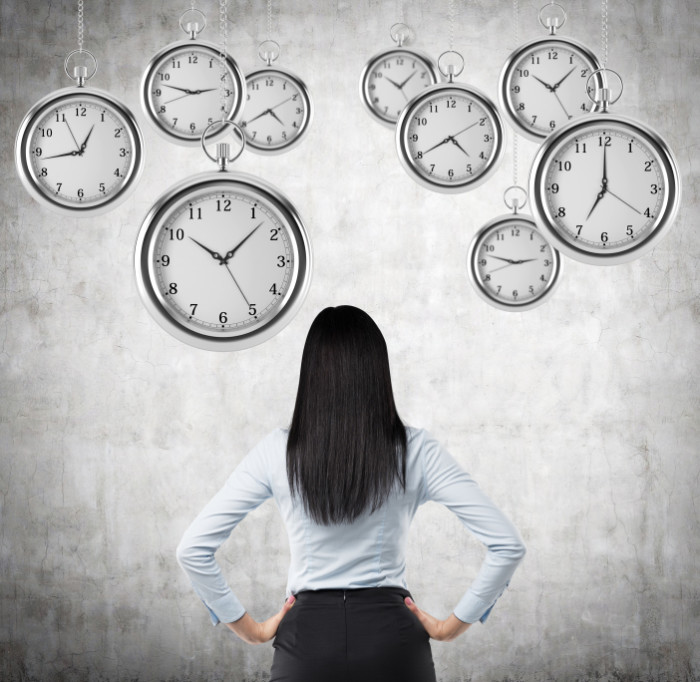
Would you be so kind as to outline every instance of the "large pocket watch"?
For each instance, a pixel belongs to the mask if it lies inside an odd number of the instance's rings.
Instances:
[[[411,101],[401,113],[396,128],[396,144],[399,158],[404,168],[416,182],[434,191],[452,193],[467,191],[484,182],[496,169],[504,151],[504,131],[501,117],[496,107],[488,97],[472,86],[454,82],[452,78],[462,72],[464,62],[457,52],[445,52],[438,61],[441,71],[449,80],[445,83],[439,83],[424,90]],[[448,61],[457,59],[457,67]]]
[[[312,266],[311,248],[303,222],[290,201],[277,189],[258,178],[247,174],[227,172],[225,167],[243,151],[244,136],[236,126],[242,145],[235,157],[229,159],[229,144],[217,144],[218,172],[202,173],[173,186],[154,205],[143,222],[135,248],[135,270],[138,289],[145,306],[158,324],[177,339],[200,349],[222,351],[248,348],[269,339],[290,322],[302,304],[309,286]]]
[[[677,163],[668,145],[655,131],[638,121],[608,113],[608,106],[618,100],[621,93],[611,101],[606,75],[617,73],[604,68],[606,87],[596,87],[596,105],[599,112],[571,122],[547,138],[535,156],[530,176],[530,196],[535,220],[563,253],[579,261],[595,264],[615,264],[629,261],[646,253],[665,235],[672,224],[680,204],[681,184]]]
[[[69,54],[64,63],[65,72],[76,82],[77,87],[70,87],[51,93],[36,103],[25,116],[18,130],[15,146],[15,160],[18,173],[26,189],[34,199],[56,211],[73,215],[97,214],[106,212],[125,199],[135,186],[143,166],[143,142],[141,132],[133,115],[125,105],[108,93],[84,85],[97,72],[97,60],[88,50],[75,50]],[[69,73],[69,63],[74,59],[92,61],[92,71],[84,64],[76,65]]]
[[[279,45],[274,41],[269,40],[261,44],[258,54],[267,65],[246,75],[246,102],[240,126],[246,136],[246,147],[257,153],[274,154],[287,151],[297,145],[310,126],[313,115],[312,101],[307,87],[300,78],[288,70],[272,65],[279,55]]]
[[[385,126],[394,127],[402,111],[411,99],[425,89],[440,82],[440,73],[433,59],[422,52],[404,46],[413,36],[412,30],[403,23],[392,25],[390,35],[398,47],[381,51],[373,56],[364,67],[360,79],[360,94],[361,100],[369,113]]]
[[[586,94],[586,84],[591,74],[600,68],[600,63],[591,50],[581,43],[569,38],[558,37],[555,32],[566,22],[566,15],[560,5],[550,2],[540,10],[539,20],[550,32],[550,36],[533,40],[518,47],[508,58],[501,72],[499,84],[499,99],[506,116],[518,132],[531,139],[539,141],[573,119],[590,113],[592,105]]]
[[[523,189],[515,186],[507,189],[503,200],[512,212],[493,219],[483,226],[472,239],[467,256],[467,268],[470,280],[477,294],[491,305],[499,309],[514,312],[529,310],[542,304],[552,293],[559,278],[560,268],[559,254],[549,243],[530,216],[517,212],[525,205],[526,195]],[[518,201],[516,189],[525,194],[525,199]]]
[[[183,145],[198,145],[205,127],[209,130],[208,137],[211,142],[227,132],[223,125],[211,125],[223,118],[227,120],[237,120],[243,106],[245,91],[245,80],[237,62],[225,52],[222,66],[222,49],[197,37],[207,25],[203,13],[192,8],[183,14],[179,21],[180,27],[190,38],[167,45],[151,59],[144,73],[141,84],[141,99],[143,110],[160,135],[172,142]]]

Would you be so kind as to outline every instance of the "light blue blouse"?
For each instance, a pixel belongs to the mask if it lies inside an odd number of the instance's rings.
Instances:
[[[220,490],[204,508],[187,530],[177,548],[177,558],[197,593],[209,610],[213,624],[236,621],[245,614],[245,609],[228,585],[214,556],[216,551],[245,516],[270,497],[274,497],[288,532],[291,557],[286,591],[288,596],[303,590],[340,589],[398,586],[408,589],[405,578],[405,549],[410,524],[419,506],[431,500],[443,504],[488,548],[478,574],[454,609],[455,616],[464,622],[485,621],[493,606],[508,584],[525,551],[520,535],[512,523],[489,499],[446,450],[425,431],[407,427],[406,491],[399,487],[376,512],[364,514],[351,524],[325,526],[314,523],[304,511],[299,497],[292,501],[286,471],[287,431],[280,429],[269,434],[245,457]]]

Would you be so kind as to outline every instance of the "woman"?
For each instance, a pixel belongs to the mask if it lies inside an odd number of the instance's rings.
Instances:
[[[478,620],[484,622],[526,551],[516,529],[442,447],[424,431],[404,426],[396,413],[386,344],[378,327],[366,313],[349,305],[324,309],[313,322],[304,347],[296,402],[290,430],[277,430],[264,439],[245,458],[188,529],[177,548],[177,559],[209,610],[214,624],[222,622],[247,643],[263,643],[275,637],[271,682],[432,682],[436,681],[429,640],[453,640]],[[405,581],[405,547],[409,525],[419,505],[431,500],[445,504],[488,549],[479,574],[445,621],[422,611],[412,600]],[[271,496],[275,498],[289,534],[291,557],[285,606],[274,616],[258,624],[246,611],[226,583],[213,555],[243,517]]]

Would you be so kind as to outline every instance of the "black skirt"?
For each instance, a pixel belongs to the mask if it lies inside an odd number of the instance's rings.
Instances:
[[[297,594],[295,604],[282,620],[273,643],[274,651],[270,682],[436,682],[436,677],[428,635],[418,619],[405,605],[404,600],[411,593],[398,587],[360,589],[304,591]]]

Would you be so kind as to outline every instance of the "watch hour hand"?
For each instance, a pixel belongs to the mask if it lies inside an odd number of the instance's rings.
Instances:
[[[87,144],[92,132],[94,129],[94,124],[90,129],[87,135],[80,148],[80,150],[79,154],[82,155],[84,152],[87,146]]]
[[[281,120],[275,113],[272,109],[269,109],[268,112],[269,114],[283,126],[284,126],[284,124]]]
[[[246,122],[246,125],[271,112],[272,114],[271,109],[265,109],[264,111],[250,119]]]
[[[503,261],[508,263],[509,264],[514,264],[517,262],[512,259],[496,256],[491,254],[487,254],[489,257]]]
[[[533,74],[533,77],[539,82],[548,90],[551,92],[554,92],[555,87],[550,85],[540,78]]]
[[[169,88],[177,90],[183,92],[187,94],[194,94],[191,90],[184,88],[167,84],[163,84],[163,86]]]
[[[449,138],[451,139],[452,143],[456,146],[468,157],[470,156],[468,153],[460,144],[454,137]]]
[[[389,81],[392,85],[394,85],[397,89],[401,89],[402,87],[403,86],[399,84],[393,80],[385,76],[385,80]]]
[[[45,160],[62,157],[71,156],[78,156],[80,155],[80,151],[72,150],[71,151],[59,154],[52,155],[50,156],[45,156],[41,158]]]
[[[219,253],[209,248],[190,236],[190,239],[203,249],[208,252],[211,256],[221,264],[226,264],[225,258],[224,260]]]
[[[414,71],[398,86],[400,90],[401,89],[406,85],[408,81],[416,75],[417,71]]]

